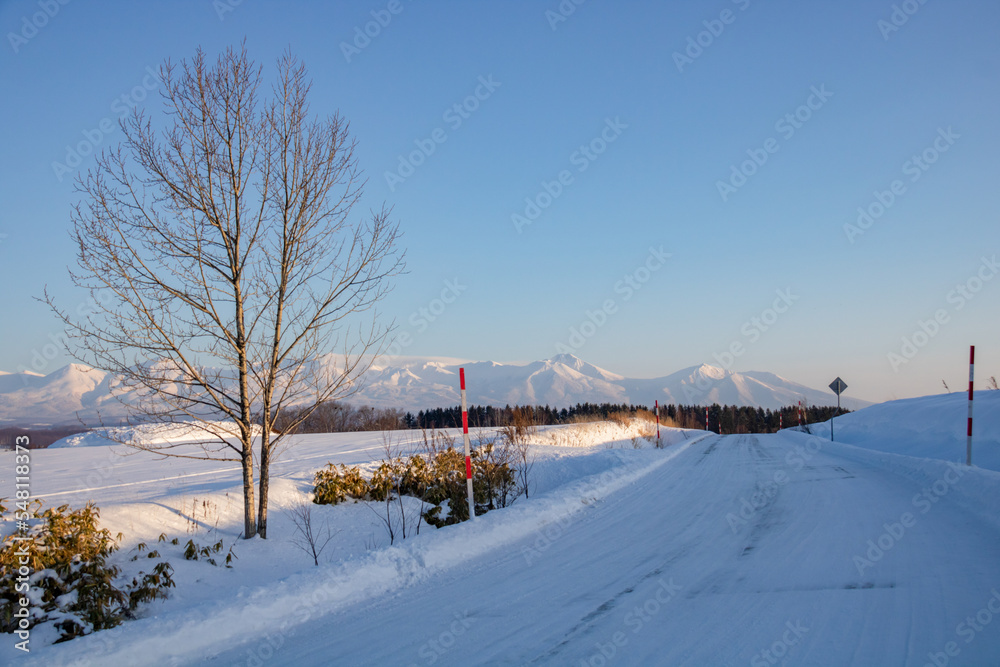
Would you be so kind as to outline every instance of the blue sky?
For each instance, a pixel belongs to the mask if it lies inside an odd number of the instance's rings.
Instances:
[[[363,209],[387,203],[403,229],[409,269],[382,307],[408,337],[400,353],[526,362],[567,351],[624,376],[655,377],[701,363],[772,372],[817,388],[843,376],[853,396],[878,401],[963,388],[969,344],[977,344],[978,379],[1000,374],[1000,282],[993,259],[1000,250],[1000,126],[1000,5],[986,1],[870,2],[607,2],[430,2],[275,3],[258,0],[142,3],[14,1],[0,3],[3,158],[0,162],[0,309],[0,369],[49,372],[70,360],[48,344],[60,327],[37,297],[45,285],[70,307],[82,298],[70,287],[65,267],[76,260],[68,234],[75,174],[93,164],[92,155],[64,171],[68,146],[107,148],[122,138],[115,124],[126,101],[160,113],[149,68],[191,57],[200,45],[212,56],[246,38],[249,53],[269,71],[285,47],[303,59],[313,80],[313,113],[340,113],[349,120],[368,181]],[[859,207],[874,214],[858,225]]]

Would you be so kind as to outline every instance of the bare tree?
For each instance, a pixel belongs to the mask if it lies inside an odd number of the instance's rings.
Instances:
[[[329,524],[325,523],[322,528],[314,529],[312,515],[312,503],[304,502],[293,508],[291,517],[297,533],[292,539],[292,544],[312,557],[315,565],[319,566],[318,559],[336,533],[330,531]]]
[[[78,268],[69,272],[76,285],[103,296],[92,314],[80,316],[59,309],[47,291],[46,300],[67,326],[77,359],[116,375],[134,421],[192,422],[200,437],[200,448],[180,447],[139,439],[128,444],[164,455],[242,462],[245,513],[244,537],[266,536],[269,466],[289,434],[320,404],[349,396],[383,347],[391,327],[380,325],[374,308],[402,268],[402,255],[397,249],[398,230],[384,208],[356,221],[351,212],[363,192],[347,122],[338,116],[310,120],[307,99],[310,87],[304,66],[287,52],[277,61],[277,76],[269,97],[261,93],[261,68],[248,59],[245,47],[228,50],[209,66],[203,52],[175,67],[169,61],[160,68],[165,115],[161,130],[140,110],[123,121],[124,143],[99,156],[95,167],[77,180],[82,199],[73,212],[73,236],[78,248]],[[300,408],[280,432],[273,428],[278,416],[291,405]],[[254,497],[255,468],[259,476],[258,507]]]
[[[531,471],[535,462],[535,455],[531,448],[529,440],[537,431],[533,414],[529,409],[518,407],[513,412],[510,423],[501,428],[500,433],[513,451],[512,459],[517,478],[525,497],[529,497],[530,485],[529,480]]]
[[[514,451],[515,470],[522,492],[523,490],[526,500],[529,496],[531,472],[535,463],[536,456],[527,438],[521,438],[511,443]]]
[[[476,435],[477,466],[479,471],[478,477],[485,486],[487,501],[487,509],[503,508],[513,504],[523,490],[518,484],[520,477],[517,465],[519,461],[517,447],[506,433],[492,429],[479,429]]]

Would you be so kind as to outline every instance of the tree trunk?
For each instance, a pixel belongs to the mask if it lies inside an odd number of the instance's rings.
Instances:
[[[266,539],[267,535],[267,518],[269,475],[269,463],[270,453],[266,445],[262,445],[261,452],[259,490],[259,509],[257,521],[257,531],[262,539]],[[266,440],[268,436],[264,435],[262,439]]]
[[[254,479],[252,449],[246,446],[242,459],[244,506],[245,517],[244,538],[249,539],[255,536],[256,532],[254,492]]]

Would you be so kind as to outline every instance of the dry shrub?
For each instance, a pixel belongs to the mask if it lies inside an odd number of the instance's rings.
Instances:
[[[609,413],[607,420],[623,428],[628,428],[632,421],[632,415],[628,412],[618,411],[620,412]]]
[[[584,414],[578,414],[572,416],[567,423],[570,424],[578,424],[593,423],[603,421],[603,419],[600,415],[592,414],[582,415]]]
[[[56,644],[99,630],[111,628],[130,618],[141,603],[166,597],[168,588],[174,586],[171,565],[165,561],[158,562],[151,573],[140,572],[130,583],[118,584],[121,569],[107,561],[116,550],[123,535],[115,537],[108,530],[99,528],[99,508],[91,503],[80,509],[72,510],[66,505],[38,512],[40,501],[26,513],[30,527],[27,540],[17,541],[17,534],[6,537],[0,550],[0,631],[13,632],[21,626],[15,614],[21,597],[29,597],[31,601],[29,622],[32,626],[48,621],[56,621],[54,625],[61,635]],[[18,580],[21,567],[29,569],[30,592],[21,591]],[[153,550],[147,557],[156,558],[159,554]]]

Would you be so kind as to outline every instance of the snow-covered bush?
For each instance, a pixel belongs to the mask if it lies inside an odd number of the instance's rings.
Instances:
[[[358,467],[348,468],[341,463],[339,470],[333,463],[328,463],[325,469],[318,470],[314,477],[314,503],[335,505],[349,498],[360,500],[368,497],[370,490],[369,483],[362,475]]]
[[[368,495],[371,500],[378,501],[386,501],[400,485],[406,467],[400,458],[389,460],[383,460],[373,474],[369,482],[369,490]]]
[[[122,536],[113,537],[108,530],[99,528],[99,508],[92,504],[72,511],[67,504],[41,511],[39,502],[30,511],[28,540],[17,540],[15,535],[7,536],[0,548],[0,630],[10,633],[18,629],[18,619],[14,614],[20,607],[19,599],[26,597],[30,602],[30,621],[33,627],[51,621],[59,634],[58,642],[116,626],[132,616],[140,604],[165,597],[167,589],[174,585],[171,566],[165,561],[158,562],[150,573],[139,572],[130,582],[119,583],[121,568],[109,563],[109,558],[117,549]],[[22,566],[28,568],[27,591],[23,581],[18,581]]]
[[[435,455],[429,467],[431,482],[422,498],[434,506],[423,515],[426,522],[437,527],[461,522],[469,519],[465,460],[464,455],[450,447]],[[520,494],[512,459],[501,452],[504,448],[496,448],[494,443],[488,443],[471,451],[474,500],[477,516],[490,510],[507,506]]]
[[[369,481],[364,478],[359,468],[329,463],[314,476],[313,502],[319,504],[337,504],[349,498],[357,500],[387,501],[399,495],[413,496],[433,506],[423,514],[424,520],[436,527],[458,523],[468,519],[465,457],[451,446],[445,449],[428,453],[426,457],[417,454],[405,459],[399,457],[382,460]],[[512,449],[490,442],[472,451],[474,497],[477,515],[509,505],[520,494]]]

